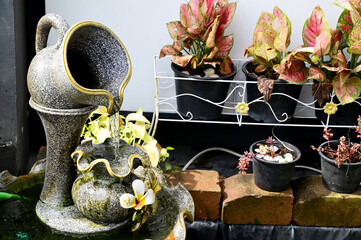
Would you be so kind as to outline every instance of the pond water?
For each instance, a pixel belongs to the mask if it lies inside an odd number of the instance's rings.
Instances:
[[[41,186],[37,187],[21,192],[20,195],[30,198],[30,200],[9,200],[0,202],[0,239],[3,240],[77,240],[81,239],[104,240],[110,240],[115,239],[119,240],[132,239],[164,239],[171,232],[173,224],[169,224],[169,222],[173,222],[174,218],[173,214],[169,214],[172,210],[176,212],[176,209],[172,209],[172,204],[164,204],[159,206],[156,216],[152,215],[149,216],[146,224],[138,231],[130,234],[129,229],[121,229],[108,233],[104,233],[88,236],[72,236],[54,232],[54,231],[40,221],[36,215],[35,208],[39,196],[41,191]],[[168,197],[166,194],[159,194],[159,200],[161,201]]]

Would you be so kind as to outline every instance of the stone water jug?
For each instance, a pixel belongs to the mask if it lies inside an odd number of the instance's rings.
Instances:
[[[107,106],[109,114],[119,111],[123,98],[123,93],[124,89],[131,77],[131,64],[129,56],[123,44],[113,32],[103,25],[99,23],[91,21],[83,21],[76,24],[70,28],[66,21],[57,14],[51,13],[42,17],[38,23],[36,35],[36,55],[29,66],[27,82],[29,91],[34,102],[45,107],[55,109],[71,109],[80,108],[91,105],[98,106]],[[52,26],[56,30],[58,37],[57,43],[52,46],[47,46],[48,35]]]

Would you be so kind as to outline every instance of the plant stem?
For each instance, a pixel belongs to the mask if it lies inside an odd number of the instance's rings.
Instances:
[[[352,53],[351,58],[350,69],[354,69],[356,67],[358,55]]]

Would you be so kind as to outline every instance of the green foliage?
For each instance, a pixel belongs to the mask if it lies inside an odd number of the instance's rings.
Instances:
[[[15,199],[20,200],[22,199],[27,200],[27,198],[16,194],[13,194],[5,192],[0,192],[0,201],[2,201],[10,199]]]
[[[143,116],[143,111],[139,108],[137,112],[129,114],[125,117],[119,114],[119,118],[115,117],[110,117],[105,106],[94,111],[89,118],[83,129],[81,136],[85,140],[91,140],[93,144],[100,144],[104,142],[106,138],[112,137],[121,139],[130,145],[139,145],[147,154],[153,166],[158,166],[159,161],[165,161],[169,156],[168,151],[174,149],[171,147],[162,148],[158,143],[148,132],[150,125],[149,120]]]

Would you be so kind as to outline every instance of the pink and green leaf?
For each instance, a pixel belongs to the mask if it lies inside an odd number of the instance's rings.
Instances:
[[[361,71],[361,64],[359,65],[353,69],[352,68],[352,73],[357,73]]]
[[[349,47],[357,45],[357,43],[361,41],[361,19],[359,19],[354,25],[346,41]]]
[[[349,69],[342,69],[344,70],[339,71],[336,76],[335,76],[333,80],[338,81],[342,87],[345,83],[346,83],[349,78],[350,75],[352,71]]]
[[[235,12],[236,6],[236,2],[231,2],[233,3],[230,3],[223,8],[222,9],[219,14],[220,18],[220,25],[225,29],[229,26],[233,18]]]
[[[167,26],[168,31],[172,39],[178,39],[185,37],[183,36],[187,36],[186,28],[182,25],[180,21],[174,21],[166,24]]]
[[[353,21],[352,23],[351,15],[350,11],[345,9],[341,14],[338,20],[337,27],[337,28],[341,30],[344,35],[344,38],[347,39],[352,30],[353,26]]]
[[[358,76],[354,76],[352,77],[347,79],[345,83],[343,84],[342,84],[338,81],[333,81],[333,86],[335,93],[341,104],[345,104],[350,103],[357,99],[360,95],[361,91],[361,80]]]
[[[318,6],[316,6],[311,15],[306,21],[303,28],[303,32],[302,35],[305,46],[310,47],[314,47],[316,43],[316,39],[321,33],[325,31],[330,33],[329,34],[331,35],[331,33],[328,25],[323,12],[321,8]]]
[[[320,82],[322,82],[326,80],[326,74],[317,66],[313,66],[315,65],[311,66],[309,70],[309,74],[308,79],[314,79]]]
[[[181,4],[181,9],[180,18],[181,23],[185,28],[186,26],[187,32],[188,32],[192,34],[198,34],[200,30],[202,30],[203,29],[199,28],[199,24],[198,19],[194,17],[192,10],[189,4],[185,5],[186,4]]]
[[[255,49],[253,45],[245,49],[245,51],[244,56],[248,57],[252,57],[255,61],[256,63],[261,65],[265,65],[267,64],[265,60],[259,57],[254,53],[254,49]]]
[[[293,58],[290,66],[285,73],[280,75],[279,78],[293,84],[298,84],[298,85],[306,83],[308,81],[307,76],[308,78],[308,70],[305,66],[304,62],[301,61]]]
[[[332,36],[330,31],[325,31],[327,30],[323,31],[316,37],[314,46],[314,50],[313,54],[315,54],[319,57],[321,57],[326,55],[329,53],[331,45],[331,40]]]
[[[268,25],[268,28],[270,28],[272,19],[272,14],[264,11],[263,10],[260,16],[256,25],[256,27],[253,36],[253,45],[255,45],[255,46],[259,44],[258,38],[259,32],[264,32],[265,29]],[[276,36],[276,33],[275,34]]]
[[[351,3],[350,0],[337,0],[333,3],[336,5],[340,7],[351,11],[352,9]]]
[[[350,46],[348,50],[349,52],[350,53],[360,55],[361,53],[361,41],[357,41],[359,42],[354,42],[353,45]]]
[[[275,38],[277,34],[276,33],[270,26],[264,25],[262,26],[257,26],[258,30],[262,29],[262,31],[258,31],[258,33],[255,39],[254,38],[255,46],[256,46],[261,43],[266,43],[273,47]]]
[[[287,52],[287,48],[290,42],[289,43],[289,39],[290,33],[288,28],[282,28],[280,32],[277,35],[274,41],[274,48],[279,51],[283,52]]]
[[[219,58],[217,57],[223,58],[229,55],[230,52],[232,48],[234,40],[233,35],[232,33],[231,35],[225,36],[221,38],[221,39],[216,42],[216,45],[219,50],[218,49],[216,56],[214,57]]]
[[[180,53],[180,52],[176,50],[173,46],[174,45],[167,45],[163,47],[160,51],[159,58],[161,58],[167,55],[176,55]]]
[[[217,17],[215,21],[213,23],[211,27],[211,31],[210,31],[206,41],[206,47],[209,48],[213,48],[216,44],[216,35],[219,23],[219,18]]]
[[[339,51],[341,52],[339,52],[334,56],[333,57],[331,60],[331,65],[334,67],[339,67],[340,69],[339,71],[347,68],[348,67],[346,58],[345,57],[343,53],[343,52]]]
[[[171,59],[173,63],[174,63],[180,66],[180,67],[184,67],[192,60],[193,56],[193,55],[178,56],[174,56],[174,54]]]

